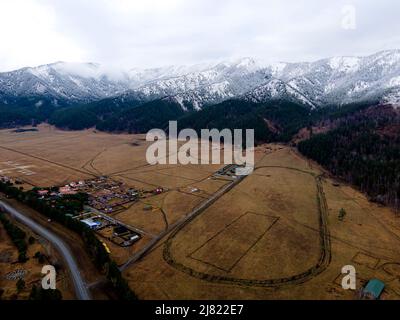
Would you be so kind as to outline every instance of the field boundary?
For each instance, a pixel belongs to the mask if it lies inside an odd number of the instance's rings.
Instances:
[[[223,228],[210,238],[201,245],[187,256],[192,259],[211,266],[220,270],[230,273],[236,266],[247,254],[272,228],[281,218],[257,213],[248,211],[241,215]],[[216,265],[193,256],[200,250],[230,227],[239,221],[244,217],[251,214],[254,215],[267,217],[273,220],[263,233],[244,251],[245,252],[238,257],[229,269],[225,269]]]
[[[316,196],[318,207],[320,233],[320,258],[316,265],[302,273],[288,277],[272,279],[244,279],[226,276],[220,276],[198,271],[179,262],[175,258],[172,252],[172,242],[182,229],[194,220],[189,220],[172,232],[164,244],[163,257],[168,264],[181,272],[198,279],[214,283],[253,287],[279,287],[300,284],[308,281],[320,274],[327,269],[331,262],[332,257],[331,250],[331,240],[328,225],[328,208],[322,184],[323,175],[316,175],[315,173],[295,168],[279,166],[259,166],[254,171],[265,168],[281,168],[300,172],[313,176],[317,187],[317,192]]]

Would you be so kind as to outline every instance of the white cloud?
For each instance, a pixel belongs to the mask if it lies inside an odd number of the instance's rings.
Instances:
[[[73,38],[68,38],[56,31],[57,18],[57,14],[53,8],[39,4],[37,1],[29,0],[2,0],[0,3],[0,69],[9,69],[29,65],[34,65],[51,61],[67,59],[77,61],[84,59],[84,49],[78,46],[74,43]]]
[[[284,61],[310,60],[337,55],[363,55],[385,49],[400,48],[400,36],[396,31],[400,29],[400,21],[395,14],[400,11],[400,2],[395,0],[339,0],[330,2],[315,0],[162,0],[0,0],[0,70],[45,63],[61,60],[70,61],[91,61],[110,65],[140,67],[174,64],[188,64],[244,56],[252,56],[263,60]],[[356,9],[357,27],[354,31],[342,29],[342,8],[347,5],[354,5]]]

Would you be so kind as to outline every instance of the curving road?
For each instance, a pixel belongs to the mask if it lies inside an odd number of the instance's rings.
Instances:
[[[79,268],[72,253],[66,244],[57,236],[33,220],[27,217],[6,203],[0,200],[0,208],[2,208],[17,220],[28,227],[33,231],[47,240],[55,247],[62,256],[68,267],[72,278],[73,282],[75,288],[76,296],[79,300],[91,300],[90,292],[86,286],[82,277],[80,273]]]

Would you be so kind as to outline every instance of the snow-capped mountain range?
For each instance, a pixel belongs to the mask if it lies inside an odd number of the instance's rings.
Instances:
[[[400,50],[393,50],[391,51],[385,51],[366,57],[338,57],[322,60],[312,63],[305,63],[283,64],[274,72],[274,77],[284,81],[286,84],[300,92],[316,105],[320,105],[344,103],[348,103],[366,100],[379,100],[383,102],[398,104],[400,101],[397,96],[400,91]]]
[[[122,70],[108,69],[98,64],[90,63],[68,63],[62,62],[31,68],[25,68],[10,72],[0,73],[0,104],[11,104],[21,97],[30,97],[35,105],[44,98],[49,99],[56,105],[61,101],[68,104],[93,102],[111,97],[132,98],[147,101],[167,97],[179,103],[184,110],[191,109],[199,110],[206,105],[218,103],[231,98],[237,98],[257,102],[279,99],[288,99],[314,108],[332,104],[336,105],[367,100],[378,100],[384,103],[400,104],[400,50],[391,50],[364,57],[338,57],[305,63],[278,63],[265,65],[248,58],[219,63],[190,66]]]

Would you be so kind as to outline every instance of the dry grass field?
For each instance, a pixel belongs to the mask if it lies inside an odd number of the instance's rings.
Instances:
[[[208,179],[214,172],[221,168],[221,165],[182,166],[178,165],[149,165],[146,160],[146,151],[150,143],[146,142],[144,135],[113,135],[89,130],[78,132],[61,131],[46,125],[40,125],[37,132],[27,132],[17,133],[12,130],[0,130],[0,173],[21,181],[24,188],[28,189],[35,187],[61,186],[74,181],[89,179],[100,176],[107,176],[114,180],[120,181],[132,188],[148,191],[161,187],[166,191],[160,195],[155,195],[125,207],[122,211],[112,217],[122,222],[144,231],[145,235],[141,240],[132,247],[122,248],[107,240],[108,235],[104,234],[101,238],[110,249],[113,257],[119,264],[123,264],[133,254],[142,248],[151,238],[168,229],[168,227],[187,215],[192,209],[228,182]],[[149,211],[143,209],[149,205],[153,208]],[[196,193],[192,192],[195,187]]]
[[[161,165],[151,166],[146,163],[145,154],[148,145],[143,136],[127,135],[111,135],[90,130],[79,132],[64,132],[43,125],[38,132],[15,133],[10,130],[0,131],[0,173],[21,179],[25,187],[59,185],[75,180],[106,175],[131,187],[149,191],[159,187],[165,189],[162,194],[150,196],[126,207],[112,217],[143,231],[144,237],[131,248],[122,248],[105,240],[117,262],[121,265],[160,234],[167,233],[147,255],[127,268],[123,273],[140,299],[355,299],[355,292],[343,290],[341,286],[341,268],[346,265],[354,265],[357,271],[358,287],[374,277],[386,283],[384,299],[400,299],[400,221],[391,210],[372,204],[360,193],[346,185],[334,186],[334,182],[318,166],[304,159],[287,146],[267,145],[256,148],[256,171],[198,215],[175,228],[176,224],[229,183],[230,181],[211,177],[222,165]],[[342,207],[348,213],[342,222],[338,217]]]
[[[347,186],[333,187],[333,181],[327,178],[318,179],[322,171],[287,148],[272,146],[267,155],[258,159],[256,172],[226,194],[199,216],[166,238],[163,244],[125,273],[132,286],[142,299],[150,299],[355,299],[355,292],[343,290],[341,286],[342,277],[341,268],[346,265],[356,266],[358,288],[374,277],[380,279],[386,283],[384,299],[400,299],[400,253],[397,249],[400,244],[400,221],[391,210],[379,207],[369,202],[362,194]],[[323,229],[320,220],[321,214],[325,214],[327,239],[323,242],[320,236]],[[341,207],[348,211],[344,222],[337,219]],[[323,206],[318,202],[325,199],[327,203]]]

